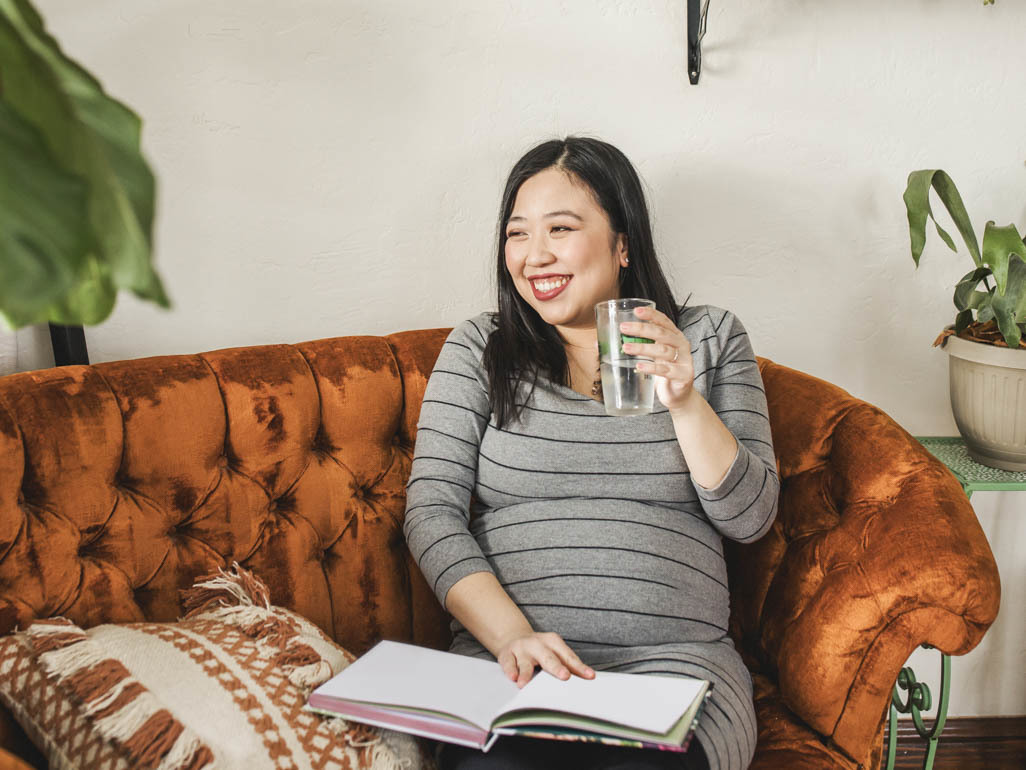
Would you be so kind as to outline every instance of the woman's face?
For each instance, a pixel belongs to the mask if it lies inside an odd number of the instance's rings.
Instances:
[[[595,330],[594,305],[598,302],[619,297],[619,269],[627,264],[626,236],[614,234],[607,216],[588,187],[561,169],[551,168],[538,173],[523,183],[518,191],[510,218],[506,224],[505,263],[519,293],[539,314],[544,321],[557,327],[565,339],[575,336],[573,330]]]

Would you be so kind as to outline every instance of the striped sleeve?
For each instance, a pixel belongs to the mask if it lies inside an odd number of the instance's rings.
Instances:
[[[745,329],[740,320],[730,311],[722,311],[725,315],[717,321],[720,355],[716,363],[709,398],[710,405],[738,441],[738,451],[724,478],[714,488],[705,488],[692,479],[702,507],[713,526],[725,537],[742,542],[750,542],[760,538],[768,531],[776,516],[780,485],[776,467],[765,391],[754,352]]]
[[[468,528],[471,495],[476,481],[479,447],[490,413],[486,374],[481,363],[485,338],[480,320],[470,319],[455,327],[443,345],[427,384],[420,414],[412,468],[408,483],[404,532],[410,551],[443,607],[449,589],[463,577],[476,572],[494,572]]]

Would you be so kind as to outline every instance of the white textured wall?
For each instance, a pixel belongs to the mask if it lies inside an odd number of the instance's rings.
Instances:
[[[64,47],[145,118],[144,143],[161,182],[156,239],[158,263],[176,307],[168,314],[125,296],[108,322],[86,334],[94,361],[244,345],[450,325],[491,306],[491,251],[502,180],[514,160],[537,140],[573,132],[591,133],[619,145],[634,161],[648,183],[660,250],[679,296],[734,309],[749,326],[757,353],[831,381],[880,406],[915,434],[955,434],[947,393],[946,355],[929,344],[954,314],[949,294],[970,263],[932,238],[920,271],[913,271],[901,194],[909,170],[937,166],[952,172],[980,229],[987,218],[1026,226],[1026,45],[1026,3],[1008,0],[984,8],[979,0],[713,0],[701,85],[687,82],[684,0],[578,0],[318,1],[37,0]],[[977,651],[954,662],[953,714],[1026,714],[1026,620],[1025,497],[979,492],[973,500],[997,555],[1004,586],[1001,616]],[[23,368],[46,358],[27,330],[18,349]]]

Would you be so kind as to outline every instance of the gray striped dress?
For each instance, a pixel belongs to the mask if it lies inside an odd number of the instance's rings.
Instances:
[[[443,346],[425,390],[410,480],[404,530],[411,551],[442,605],[451,586],[471,572],[492,572],[536,630],[558,632],[585,662],[596,670],[690,676],[712,680],[715,687],[696,732],[714,768],[742,769],[749,764],[757,742],[751,678],[728,634],[729,598],[721,537],[750,542],[768,532],[776,514],[779,486],[763,384],[746,330],[735,314],[714,306],[686,307],[678,323],[691,343],[697,388],[738,440],[739,449],[722,482],[708,490],[692,480],[667,411],[656,398],[653,414],[626,418],[606,415],[603,404],[541,377],[533,391],[521,381],[516,403],[527,403],[521,419],[498,429],[489,407],[487,375],[482,363],[484,344],[495,324],[493,313],[483,313],[456,326]],[[490,653],[455,620],[452,652],[492,659]]]

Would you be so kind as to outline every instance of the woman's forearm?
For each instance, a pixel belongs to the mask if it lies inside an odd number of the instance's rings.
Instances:
[[[446,610],[457,620],[483,645],[495,656],[512,640],[532,633],[533,629],[524,615],[501,586],[495,576],[488,572],[477,572],[462,578],[450,588],[445,598]]]
[[[684,406],[671,412],[676,437],[694,481],[708,489],[715,488],[726,475],[738,451],[738,442],[700,392],[693,389]]]

